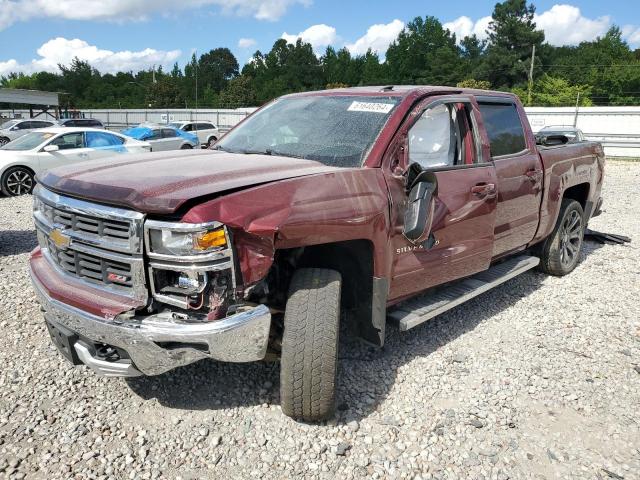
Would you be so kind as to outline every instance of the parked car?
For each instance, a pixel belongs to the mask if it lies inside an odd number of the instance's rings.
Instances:
[[[538,131],[538,132],[535,136],[537,144],[544,144],[549,139],[554,137],[563,136],[567,139],[565,143],[575,143],[585,141],[586,139],[582,130],[572,126],[547,126]]]
[[[365,87],[296,94],[275,100],[226,134],[212,150],[141,155],[117,162],[98,162],[89,169],[71,166],[53,170],[39,178],[34,213],[40,247],[30,256],[30,273],[53,341],[72,364],[84,364],[101,374],[113,376],[157,375],[204,358],[235,363],[280,358],[280,396],[283,413],[308,422],[327,418],[334,410],[338,338],[341,323],[370,343],[383,346],[387,316],[398,322],[400,331],[408,330],[534,267],[559,277],[570,273],[579,261],[585,226],[600,210],[605,161],[601,144],[588,142],[538,148],[519,97],[509,93],[439,87]],[[59,217],[70,219],[62,226],[54,220]],[[96,236],[95,224],[105,226]]]
[[[152,147],[152,151],[161,151],[198,148],[200,145],[198,137],[188,132],[182,131],[170,126],[163,126],[147,125],[130,128],[122,131],[122,134],[139,140],[148,142]]]
[[[0,187],[3,194],[9,196],[15,196],[31,193],[35,184],[35,176],[53,167],[103,158],[109,156],[125,154],[149,152],[151,148],[149,144],[116,133],[95,129],[64,127],[54,127],[30,132],[0,148]]]
[[[54,123],[50,121],[39,120],[35,119],[15,119],[4,122],[0,127],[0,147],[36,129],[49,127],[54,125]]]
[[[56,126],[67,127],[83,127],[92,128],[103,129],[105,128],[103,124],[100,120],[96,119],[88,118],[74,118],[70,119],[65,119],[59,120],[56,124]]]
[[[200,143],[203,148],[210,148],[220,137],[220,133],[217,127],[212,122],[206,121],[179,121],[168,124],[184,132],[189,132],[195,134],[198,138]]]

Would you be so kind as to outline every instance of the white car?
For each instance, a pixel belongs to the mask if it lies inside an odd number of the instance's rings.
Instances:
[[[168,124],[182,131],[189,132],[196,135],[202,147],[210,148],[220,137],[220,133],[217,127],[212,122],[206,121],[178,121]]]
[[[53,126],[54,122],[35,119],[15,119],[4,122],[0,127],[0,147],[36,129],[44,128]]]
[[[151,152],[151,146],[146,142],[139,141],[120,134],[98,129],[56,127],[33,131],[7,144],[0,148],[0,187],[3,194],[9,196],[16,196],[29,193],[34,189],[35,175],[52,168],[70,163],[87,161],[121,154]]]

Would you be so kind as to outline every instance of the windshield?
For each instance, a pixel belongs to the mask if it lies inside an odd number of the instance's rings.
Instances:
[[[216,145],[216,149],[237,153],[249,153],[288,156],[319,161],[325,165],[341,167],[357,167],[361,165],[366,155],[395,107],[399,101],[399,97],[381,96],[370,97],[356,96],[303,96],[284,98],[276,101],[258,112],[229,133]]]
[[[32,132],[22,136],[15,140],[8,143],[0,149],[5,150],[24,151],[34,149],[48,139],[52,138],[56,134],[52,133],[39,131],[41,132]]]
[[[9,129],[20,122],[20,120],[10,120],[0,125],[0,129],[6,130]]]

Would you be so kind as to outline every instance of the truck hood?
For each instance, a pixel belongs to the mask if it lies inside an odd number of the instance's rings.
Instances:
[[[165,214],[175,213],[185,202],[227,191],[275,181],[338,170],[314,161],[266,155],[246,155],[207,150],[195,151],[177,151],[136,154],[56,168],[38,176],[38,182],[47,188],[60,194],[111,205],[121,206],[146,213]]]

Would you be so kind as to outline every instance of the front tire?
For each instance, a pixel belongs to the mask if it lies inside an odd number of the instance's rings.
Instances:
[[[9,168],[5,171],[0,180],[0,186],[2,193],[6,196],[19,196],[31,193],[35,185],[34,173],[25,167],[17,166]]]
[[[187,144],[185,144],[181,146],[180,149],[186,150],[188,149],[192,149],[192,146]]]
[[[9,138],[5,137],[0,137],[0,147],[1,147],[5,145],[10,142]]]
[[[561,208],[555,228],[542,245],[541,254],[540,269],[545,273],[556,276],[563,276],[573,271],[578,263],[583,241],[585,227],[583,207],[577,201],[569,199],[562,199]]]
[[[215,143],[216,143],[217,139],[216,137],[212,137],[208,139],[206,146],[207,149],[211,149]]]
[[[297,420],[312,422],[326,419],[334,415],[340,314],[341,276],[337,271],[317,268],[305,268],[295,271],[290,285],[289,296],[284,317],[284,330],[282,342],[280,386],[281,406],[283,413]]]

